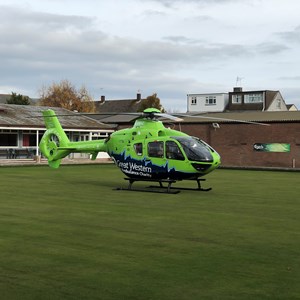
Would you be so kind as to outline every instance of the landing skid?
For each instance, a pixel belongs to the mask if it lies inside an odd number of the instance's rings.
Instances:
[[[128,186],[127,188],[117,188],[117,190],[134,191],[148,192],[161,193],[176,194],[180,192],[180,190],[202,191],[209,191],[213,188],[206,188],[206,189],[201,187],[201,181],[205,181],[207,179],[194,179],[197,183],[198,187],[196,188],[173,187],[172,188],[172,184],[182,180],[162,179],[155,179],[157,180],[152,179],[132,178],[123,178],[128,181],[129,181]],[[133,189],[132,186],[134,182],[155,182],[159,183],[159,186],[156,186],[152,185],[148,187],[150,189]],[[165,187],[164,184],[168,184]]]
[[[197,182],[197,186],[199,187],[195,188],[191,188],[179,187],[174,187],[170,186],[170,189],[182,190],[199,191],[206,191],[204,192],[212,190],[212,188],[202,188],[201,185],[201,181],[206,181],[206,179],[202,179],[202,178],[200,179],[192,179],[192,181],[196,181]],[[157,188],[161,188],[161,186],[157,187],[156,185]],[[150,186],[151,188],[156,186]]]

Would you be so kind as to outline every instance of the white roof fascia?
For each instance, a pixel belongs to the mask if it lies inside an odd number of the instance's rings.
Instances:
[[[110,129],[90,129],[64,129],[64,131],[69,132],[114,132],[114,130]],[[35,127],[9,127],[11,126],[6,127],[0,126],[0,129],[8,130],[46,130],[46,128],[45,127],[41,127],[37,128]]]

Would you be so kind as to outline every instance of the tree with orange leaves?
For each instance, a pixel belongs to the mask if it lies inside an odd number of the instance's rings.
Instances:
[[[93,100],[86,88],[83,85],[79,90],[67,80],[63,80],[59,83],[54,83],[48,87],[43,87],[40,91],[40,104],[43,106],[57,107],[61,107],[72,111],[85,112],[89,113],[91,112],[95,112],[95,105]]]

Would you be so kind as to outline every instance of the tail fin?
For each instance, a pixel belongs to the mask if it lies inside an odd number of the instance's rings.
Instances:
[[[66,157],[67,155],[71,153],[71,149],[66,149],[70,142],[61,125],[54,111],[50,109],[43,112],[44,121],[47,129],[42,138],[39,145],[39,148],[42,153],[48,160],[49,166],[53,168],[58,168],[60,164],[62,158]]]

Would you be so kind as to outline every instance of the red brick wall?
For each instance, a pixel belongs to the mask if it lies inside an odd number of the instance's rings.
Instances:
[[[220,129],[214,129],[211,124],[181,124],[181,130],[190,135],[196,136],[204,140],[212,146],[221,156],[223,166],[278,167],[293,168],[293,159],[295,162],[295,167],[300,168],[300,123],[272,123],[271,126],[265,126],[246,124],[225,124],[219,123]],[[286,153],[274,152],[259,152],[253,150],[253,143],[288,143],[291,147],[291,151]],[[178,124],[176,129],[179,129]]]

